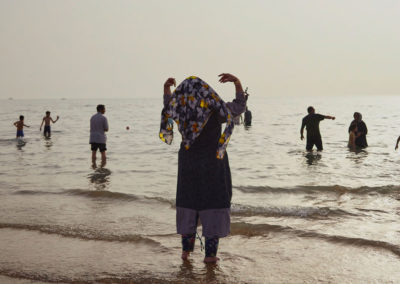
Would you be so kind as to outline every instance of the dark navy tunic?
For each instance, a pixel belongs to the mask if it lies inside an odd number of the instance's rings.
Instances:
[[[215,209],[230,208],[232,193],[232,186],[231,175],[227,152],[222,160],[216,158],[216,153],[219,139],[221,135],[221,123],[217,114],[213,112],[201,133],[192,146],[187,151],[181,143],[178,158],[178,176],[176,200],[176,206],[179,207],[193,209],[197,211],[209,209]]]

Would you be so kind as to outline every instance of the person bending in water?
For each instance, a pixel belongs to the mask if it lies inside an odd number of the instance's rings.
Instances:
[[[308,115],[303,118],[300,132],[301,136],[301,140],[304,140],[304,134],[303,136],[304,129],[305,127],[307,131],[307,135],[306,150],[310,152],[315,144],[319,152],[323,150],[322,140],[319,128],[319,122],[325,119],[330,119],[334,120],[336,118],[332,116],[327,116],[315,113],[315,109],[311,106],[307,108],[308,114]]]
[[[14,125],[17,129],[16,138],[24,137],[23,126],[24,128],[24,126],[29,128],[31,126],[29,126],[25,124],[24,123],[24,116],[22,115],[20,115],[19,119],[21,120],[14,122]]]
[[[44,136],[49,137],[51,136],[51,130],[50,123],[56,123],[58,121],[59,117],[58,115],[56,119],[57,120],[53,120],[51,116],[50,118],[50,111],[46,111],[46,116],[44,117],[43,118],[40,128],[40,132],[42,129],[43,123],[45,124],[44,129]]]
[[[224,73],[220,75],[220,83],[230,82],[234,83],[236,90],[236,97],[233,102],[225,103],[213,89],[205,82],[199,78],[193,76],[186,79],[171,93],[170,87],[176,84],[174,78],[169,78],[164,84],[164,107],[162,111],[159,136],[161,140],[168,144],[172,144],[173,132],[173,122],[175,121],[182,137],[182,141],[178,155],[178,169],[176,203],[176,217],[177,233],[181,235],[182,249],[181,259],[187,260],[194,248],[197,226],[199,218],[203,228],[202,232],[205,239],[205,254],[204,263],[219,261],[217,254],[219,239],[228,235],[230,231],[230,212],[232,192],[231,174],[226,149],[234,127],[233,118],[244,112],[246,105],[246,99],[239,79],[231,74]],[[221,135],[222,125],[226,121],[226,127]]]
[[[90,120],[90,138],[89,143],[91,144],[92,156],[92,165],[94,169],[96,166],[96,155],[98,148],[101,153],[101,167],[105,166],[106,162],[106,136],[105,132],[107,132],[109,128],[107,119],[104,115],[105,111],[105,106],[100,103],[97,107],[97,114],[93,115]]]

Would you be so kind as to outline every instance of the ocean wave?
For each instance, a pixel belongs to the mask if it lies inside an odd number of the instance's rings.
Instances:
[[[10,141],[16,142],[17,140],[15,137],[13,138],[0,138],[0,142],[12,142]]]
[[[203,283],[201,275],[191,277],[194,279],[183,279],[174,275],[170,275],[168,280],[165,275],[157,277],[157,275],[152,275],[151,271],[134,272],[125,274],[100,277],[96,275],[90,276],[88,275],[71,277],[58,275],[54,275],[47,273],[36,272],[22,269],[16,270],[0,268],[0,275],[10,278],[23,279],[33,281],[38,281],[48,283],[76,283],[82,284],[105,283],[130,284],[134,283],[137,284],[146,284],[150,283],[155,284],[187,284],[195,282],[198,283]],[[218,279],[217,283],[229,283],[231,282],[222,279]]]
[[[144,196],[140,196],[132,194],[102,190],[95,190],[73,189],[69,190],[62,191],[56,192],[43,191],[27,190],[21,190],[13,192],[13,194],[20,195],[68,195],[85,197],[92,198],[98,198],[111,199],[123,201],[151,200],[170,205],[171,207],[175,207],[175,199],[169,199],[161,197]]]
[[[313,193],[328,192],[340,194],[348,193],[355,194],[387,194],[400,193],[400,186],[390,185],[375,187],[364,186],[360,187],[349,187],[337,185],[330,186],[309,186],[283,187],[255,186],[236,186],[233,188],[244,193],[261,193],[292,194],[301,193],[299,194],[309,193]]]
[[[138,196],[131,194],[110,191],[104,190],[90,190],[74,189],[70,189],[72,190],[67,190],[63,192],[60,192],[60,194],[64,194],[80,196],[94,198],[103,198],[110,199],[123,200],[128,201],[141,199]]]
[[[298,206],[292,207],[256,207],[244,205],[236,204],[232,204],[231,212],[233,216],[249,217],[253,216],[276,217],[292,217],[309,218],[316,219],[329,217],[352,216],[359,216],[359,214],[355,214],[341,209],[334,209],[327,207],[302,207]]]
[[[325,234],[317,232],[307,231],[291,228],[293,227],[286,226],[267,224],[253,224],[242,222],[238,222],[234,223],[231,223],[231,235],[241,235],[249,237],[260,236],[264,236],[271,232],[277,232],[295,235],[296,237],[309,238],[313,238],[322,240],[333,243],[339,243],[345,245],[363,247],[369,247],[387,250],[399,256],[400,256],[400,246],[388,242],[359,238]]]
[[[0,145],[6,146],[16,144],[14,145],[18,145],[20,143],[18,139],[14,138],[7,138],[9,139],[5,138],[7,139],[0,139]]]
[[[94,190],[72,189],[64,191],[56,192],[45,191],[25,190],[21,190],[13,192],[13,194],[20,195],[72,195],[93,198],[101,198],[110,199],[123,200],[128,201],[141,199],[137,195],[122,193],[103,190]]]
[[[37,272],[30,271],[16,270],[0,268],[0,275],[5,276],[9,278],[17,278],[16,283],[18,283],[17,281],[22,279],[30,281],[35,281],[32,283],[36,283],[38,281],[46,283],[74,283],[75,279],[73,279],[63,276],[50,276],[49,274],[45,273],[42,274]],[[93,283],[90,281],[82,281],[78,283],[86,284]],[[13,282],[8,282],[11,283]]]
[[[55,194],[59,194],[61,193],[57,192],[41,191],[29,190],[20,190],[13,192],[13,194],[20,195],[44,195]]]
[[[149,200],[154,200],[159,202],[162,203],[170,205],[173,209],[174,207],[175,209],[176,205],[175,199],[169,199],[161,197],[151,197],[145,196],[142,198]]]
[[[230,231],[231,235],[241,235],[249,237],[259,236],[263,236],[266,235],[271,232],[289,232],[293,229],[291,227],[281,226],[282,225],[262,224],[252,224],[244,222],[232,222]]]
[[[145,244],[153,246],[155,245],[161,247],[165,249],[160,243],[154,240],[147,236],[136,234],[133,235],[129,234],[124,234],[120,235],[114,234],[105,234],[102,230],[102,232],[87,229],[83,230],[78,228],[68,227],[56,225],[44,225],[28,224],[6,223],[0,223],[0,229],[10,229],[19,230],[36,231],[41,233],[59,235],[65,237],[87,240],[113,242],[145,243]]]

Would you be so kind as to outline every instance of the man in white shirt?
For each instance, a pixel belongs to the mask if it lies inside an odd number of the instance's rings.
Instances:
[[[89,143],[91,144],[92,156],[92,165],[95,169],[96,165],[96,157],[97,149],[99,149],[101,153],[101,167],[105,166],[106,162],[106,138],[105,132],[107,132],[109,128],[107,119],[104,115],[105,111],[105,106],[100,103],[97,107],[97,114],[93,115],[90,120],[90,138]]]

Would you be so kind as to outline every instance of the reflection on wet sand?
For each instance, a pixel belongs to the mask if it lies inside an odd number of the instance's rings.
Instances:
[[[218,281],[217,280],[217,273],[219,270],[219,265],[214,263],[209,263],[207,264],[206,265],[206,273],[205,278],[206,276],[205,282],[207,283],[211,283],[220,282]]]
[[[193,269],[194,268],[190,260],[184,260],[182,263],[181,267],[180,265],[180,270],[178,271],[177,276],[178,279],[182,279],[195,280],[195,275]]]
[[[53,145],[53,143],[50,137],[44,136],[43,135],[44,142],[44,146],[48,149],[50,150]]]
[[[364,149],[357,148],[355,149],[350,149],[349,147],[349,153],[346,158],[353,161],[357,164],[362,164],[365,159],[368,155],[368,152]]]
[[[93,184],[96,190],[107,190],[107,187],[108,189],[110,183],[110,179],[111,171],[105,168],[101,167],[100,168],[96,168],[94,172],[88,175],[88,177],[89,181]]]
[[[107,163],[106,160],[107,159],[102,159],[101,162],[100,167],[103,168],[105,167]],[[93,161],[92,164],[92,169],[96,170],[97,169],[97,165],[96,161]]]
[[[317,165],[319,160],[322,158],[322,155],[318,153],[315,154],[314,152],[309,152],[305,155],[306,161],[306,163],[309,165]]]
[[[18,150],[22,150],[22,148],[26,145],[26,141],[23,139],[18,138],[16,141],[16,143],[17,141],[16,146]]]
[[[204,264],[204,269],[201,269],[201,271],[194,271],[194,267],[191,260],[184,260],[177,274],[177,279],[182,279],[189,280],[194,282],[207,283],[221,283],[220,279],[218,279],[217,275],[221,276],[221,272],[218,264],[214,263],[210,263]]]

